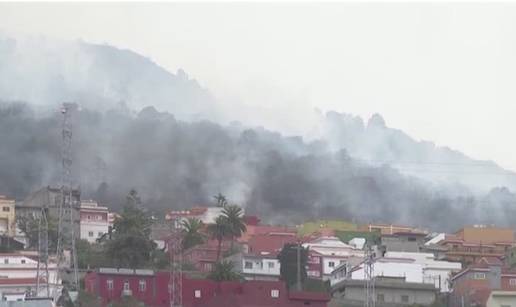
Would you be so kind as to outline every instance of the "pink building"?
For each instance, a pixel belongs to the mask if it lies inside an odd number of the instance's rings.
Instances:
[[[84,201],[84,199],[81,203],[79,215],[80,215],[80,239],[84,239],[91,243],[95,243],[97,239],[109,231],[110,221],[108,208],[103,206],[99,206],[97,202],[92,200]]]

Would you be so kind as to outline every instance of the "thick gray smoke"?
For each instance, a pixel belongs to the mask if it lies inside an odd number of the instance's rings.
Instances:
[[[172,75],[148,59],[130,51],[79,42],[58,42],[42,39],[21,41],[0,38],[0,101],[0,160],[0,192],[21,200],[34,190],[59,181],[61,116],[58,104],[64,101],[77,101],[82,108],[74,120],[74,173],[85,197],[95,198],[117,210],[130,188],[136,188],[151,209],[156,211],[209,204],[213,195],[222,192],[231,200],[246,206],[248,212],[257,214],[270,222],[297,222],[308,218],[337,217],[360,221],[395,222],[450,229],[466,223],[496,223],[506,225],[514,224],[516,196],[505,188],[490,188],[500,186],[516,189],[515,175],[490,162],[473,160],[456,151],[437,147],[432,143],[415,141],[401,131],[389,128],[378,114],[366,123],[360,118],[334,112],[323,114],[314,138],[290,137],[262,128],[250,128],[256,121],[235,114],[253,115],[236,108],[230,114],[204,89],[182,71]],[[242,122],[228,125],[229,119],[237,119]]]
[[[195,204],[208,204],[215,193],[222,192],[233,201],[246,206],[248,212],[258,214],[270,222],[295,222],[310,218],[342,218],[359,221],[378,221],[408,223],[422,226],[452,228],[464,223],[496,223],[508,225],[514,222],[516,196],[506,189],[496,189],[484,198],[462,197],[450,197],[427,189],[424,183],[401,174],[388,166],[372,167],[351,158],[344,149],[333,153],[323,141],[307,143],[300,138],[284,137],[279,134],[262,129],[248,129],[238,125],[224,127],[207,121],[189,122],[178,121],[170,113],[161,113],[152,107],[147,107],[134,116],[126,109],[115,109],[103,112],[84,109],[75,114],[74,153],[76,179],[80,182],[84,197],[93,197],[117,210],[130,188],[137,189],[151,210],[160,211],[172,208],[186,208]],[[59,177],[60,112],[39,116],[27,105],[3,102],[0,109],[0,192],[21,199],[32,190],[57,181]]]

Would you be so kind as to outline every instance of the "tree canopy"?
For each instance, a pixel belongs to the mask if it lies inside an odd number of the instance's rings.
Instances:
[[[297,259],[298,247],[300,254],[300,272],[301,282],[303,285],[307,277],[306,267],[308,255],[308,250],[297,244],[285,244],[278,257],[280,264],[280,273],[281,279],[285,281],[289,287],[295,286],[297,281],[298,266],[297,265]]]

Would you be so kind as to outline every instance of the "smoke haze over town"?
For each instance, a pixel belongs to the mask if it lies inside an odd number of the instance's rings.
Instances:
[[[497,76],[510,74],[510,66],[490,68],[476,63],[482,77],[472,77],[468,70],[460,71],[477,56],[489,62],[496,52],[502,60],[515,47],[492,25],[480,31],[472,25],[481,8],[475,5],[426,6],[422,3],[410,5],[307,4],[294,7],[290,25],[281,25],[281,15],[289,5],[265,5],[238,31],[230,25],[250,16],[253,5],[229,4],[217,6],[212,17],[199,14],[198,18],[222,20],[211,29],[186,24],[185,18],[198,10],[199,4],[119,4],[76,4],[84,8],[82,16],[66,15],[77,10],[64,3],[47,6],[0,3],[0,128],[0,171],[1,193],[20,199],[41,186],[59,184],[59,105],[64,101],[75,101],[80,107],[74,123],[74,176],[85,197],[95,198],[116,208],[119,200],[132,188],[137,189],[152,210],[187,207],[193,204],[206,205],[219,192],[269,221],[295,223],[307,218],[336,217],[360,221],[409,222],[428,227],[451,227],[451,220],[463,219],[462,223],[512,223],[516,205],[516,176],[508,139],[512,118],[499,118],[513,106],[505,83],[492,85]],[[368,26],[358,18],[332,18],[338,14],[364,16],[367,11],[380,20],[386,12],[400,18],[385,29]],[[486,16],[501,26],[509,22],[514,5],[505,10],[485,4]],[[122,15],[120,24],[105,31],[99,31],[109,18]],[[69,29],[47,19],[51,15],[64,22],[69,18],[78,18]],[[98,13],[99,23],[84,31],[86,17]],[[22,21],[32,17],[44,20],[41,30]],[[137,9],[142,16],[155,16],[146,26],[135,19]],[[415,27],[406,27],[418,11],[423,21]],[[454,74],[441,74],[435,64],[448,65]],[[255,26],[261,16],[271,18],[262,30]],[[318,25],[309,29],[301,21],[311,16]],[[442,27],[452,30],[445,37],[435,36]],[[47,17],[34,16],[39,8],[50,13]],[[386,47],[382,53],[369,53],[380,46]],[[498,111],[487,117],[485,107]],[[464,209],[474,213],[466,216],[460,214]],[[119,33],[130,28],[130,37]],[[204,50],[195,40],[203,40]],[[460,51],[468,49],[466,59]],[[247,31],[252,39],[241,36]],[[286,45],[293,44],[298,52]],[[385,39],[378,38],[389,31]]]

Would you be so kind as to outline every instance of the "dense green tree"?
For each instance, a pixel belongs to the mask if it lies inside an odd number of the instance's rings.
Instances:
[[[223,216],[219,216],[218,218],[217,216],[215,223],[213,224],[208,225],[208,231],[210,235],[213,239],[217,240],[218,244],[217,251],[217,262],[219,261],[221,252],[222,243],[224,239],[229,237],[231,233],[231,230],[227,221]]]
[[[112,259],[114,265],[120,267],[141,268],[150,262],[153,251],[156,249],[156,245],[150,237],[152,221],[150,217],[146,215],[143,211],[136,206],[137,202],[128,202],[121,213],[120,217],[115,219],[111,240],[106,242],[106,255]],[[135,199],[134,193],[131,191],[127,199]]]
[[[216,263],[213,268],[211,272],[208,274],[208,278],[215,281],[231,281],[244,280],[241,274],[235,271],[233,262],[229,261],[222,261]]]
[[[37,248],[38,244],[39,219],[34,217],[31,214],[26,216],[17,216],[16,221],[18,227],[23,234],[28,238],[28,242],[29,248]],[[48,236],[49,250],[55,250],[57,241],[58,233],[58,224],[55,218],[48,217]]]
[[[183,250],[186,250],[197,245],[201,244],[205,241],[205,237],[203,233],[202,234],[203,223],[199,220],[195,218],[190,218],[181,222],[182,228],[182,240],[181,242]]]
[[[119,301],[112,303],[109,305],[107,306],[112,307],[145,307],[145,305],[144,303],[139,301],[135,298],[132,296],[123,296]]]
[[[228,204],[227,199],[223,194],[219,193],[213,197],[215,200],[217,208],[218,207],[224,207]]]
[[[102,303],[99,297],[98,297],[93,294],[80,290],[78,296],[77,300],[74,304],[78,307],[101,307]]]
[[[228,225],[229,229],[229,235],[231,239],[231,249],[233,249],[233,242],[235,238],[241,237],[243,233],[247,230],[245,222],[243,218],[243,210],[239,206],[235,205],[228,205],[223,208],[222,215]]]
[[[280,273],[281,279],[285,281],[289,287],[296,286],[297,281],[298,267],[298,249],[299,247],[300,263],[300,278],[303,285],[307,277],[306,266],[308,255],[308,250],[297,244],[285,244],[278,257],[280,264]]]
[[[96,244],[91,244],[85,240],[77,240],[76,244],[78,263],[79,268],[83,269],[105,267],[111,266],[111,261],[106,255],[103,246]]]

